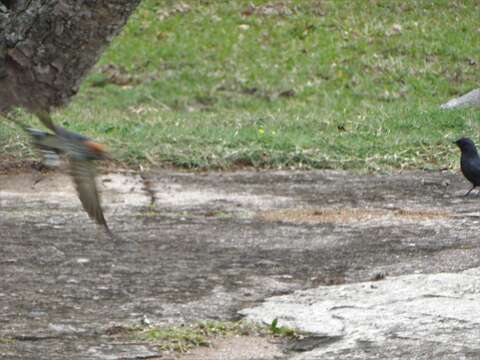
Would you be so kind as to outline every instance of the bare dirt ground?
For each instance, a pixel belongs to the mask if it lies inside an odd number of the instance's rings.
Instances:
[[[165,171],[151,174],[150,180],[155,194],[154,206],[138,175],[126,173],[107,174],[99,178],[107,217],[113,230],[124,240],[113,242],[101,235],[82,210],[68,176],[50,172],[36,185],[30,172],[0,176],[0,235],[2,249],[0,253],[0,359],[107,359],[176,358],[171,354],[163,354],[148,344],[122,344],[108,336],[108,329],[116,325],[139,325],[145,316],[154,324],[186,324],[205,319],[230,320],[240,318],[239,311],[257,306],[269,297],[322,286],[337,286],[410,274],[453,273],[480,266],[480,241],[478,236],[480,198],[460,196],[470,187],[458,174],[414,172],[386,176],[360,176],[333,171],[282,172],[186,173]],[[216,349],[200,349],[184,359],[284,359],[294,357],[297,353],[263,339],[248,340],[220,339]],[[251,355],[241,353],[245,343],[258,350]],[[347,349],[342,358],[360,358]],[[322,347],[334,340],[321,341],[315,346]]]

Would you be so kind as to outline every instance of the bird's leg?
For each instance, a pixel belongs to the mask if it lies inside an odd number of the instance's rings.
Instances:
[[[149,196],[150,202],[149,206],[152,208],[155,208],[156,202],[156,194],[154,188],[153,190],[153,185],[151,179],[147,177],[147,176],[143,170],[142,166],[140,169],[140,176],[142,180],[144,185],[143,189],[147,194]]]
[[[476,186],[477,185],[473,185],[472,188],[467,191],[468,192],[464,194],[464,196],[468,196],[471,192]]]
[[[32,189],[39,183],[43,180],[44,180],[44,176],[41,172],[40,170],[34,169],[33,172],[33,180]]]

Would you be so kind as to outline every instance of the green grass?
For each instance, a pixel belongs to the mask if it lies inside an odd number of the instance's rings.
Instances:
[[[296,330],[284,327],[278,327],[276,319],[270,326],[263,326],[242,320],[238,321],[203,321],[195,323],[191,325],[180,326],[136,328],[127,328],[117,327],[111,336],[126,338],[136,341],[145,341],[156,345],[160,350],[180,352],[186,352],[196,347],[203,346],[211,346],[213,340],[218,338],[236,336],[266,336],[280,338],[288,338],[292,339],[300,338],[306,334],[302,334]]]
[[[17,341],[14,339],[4,338],[0,338],[0,345],[11,344],[13,344]]]
[[[179,8],[177,1],[144,0],[120,37],[114,41],[69,107],[57,113],[56,120],[73,130],[84,133],[107,143],[118,160],[130,164],[172,165],[189,168],[230,168],[242,165],[279,168],[329,168],[374,171],[413,168],[430,169],[455,168],[459,152],[451,142],[461,136],[468,136],[479,142],[480,116],[478,110],[439,111],[438,105],[480,85],[480,29],[478,21],[478,0],[459,0],[285,1],[218,1],[197,0],[183,1]],[[16,138],[14,129],[3,124],[0,128],[0,147],[22,158],[33,156],[23,137]]]

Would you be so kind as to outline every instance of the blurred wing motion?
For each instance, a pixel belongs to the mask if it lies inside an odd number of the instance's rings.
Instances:
[[[108,234],[112,236],[112,234],[107,224],[101,207],[99,195],[97,189],[95,178],[96,172],[95,166],[91,161],[85,160],[77,160],[70,157],[71,175],[74,181],[79,198],[85,210],[91,219],[95,220],[97,224],[104,226]]]
[[[25,131],[30,135],[35,146],[51,150],[60,150],[61,146],[61,143],[57,136],[43,131],[31,128],[26,128]]]
[[[61,142],[58,137],[52,134],[35,129],[31,128],[25,128],[24,130],[30,135],[33,145],[41,152],[42,158],[42,163],[49,167],[54,167],[58,166],[60,162],[59,153],[61,153]]]
[[[13,116],[4,116],[9,120],[13,122],[29,134],[35,147],[42,151],[45,160],[51,164],[55,164],[59,159],[58,154],[66,154],[70,160],[71,175],[74,181],[78,195],[84,209],[88,214],[90,218],[96,221],[96,223],[103,226],[110,237],[115,239],[107,224],[101,206],[95,178],[96,174],[96,169],[93,160],[102,160],[110,158],[102,145],[97,143],[82,135],[74,133],[54,124],[48,112],[40,112],[36,114],[43,124],[54,133],[51,133],[27,127],[27,126]]]

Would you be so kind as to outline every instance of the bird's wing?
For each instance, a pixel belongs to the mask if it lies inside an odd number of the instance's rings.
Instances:
[[[74,181],[79,198],[85,210],[88,214],[90,218],[95,220],[97,224],[103,225],[109,233],[110,232],[101,207],[99,195],[97,189],[95,178],[96,172],[95,166],[91,161],[85,160],[77,160],[70,157],[71,171],[71,175]]]
[[[35,146],[39,147],[37,148],[52,150],[50,151],[62,152],[63,142],[59,137],[49,133],[34,129],[30,128],[26,128],[26,130],[30,136]]]
[[[464,175],[472,184],[478,186],[480,183],[480,158],[476,157],[473,158],[469,157],[464,157],[461,161],[461,168]]]
[[[37,111],[36,114],[39,119],[46,127],[52,131],[56,132],[56,128],[55,125],[54,125],[50,115],[47,111]]]

